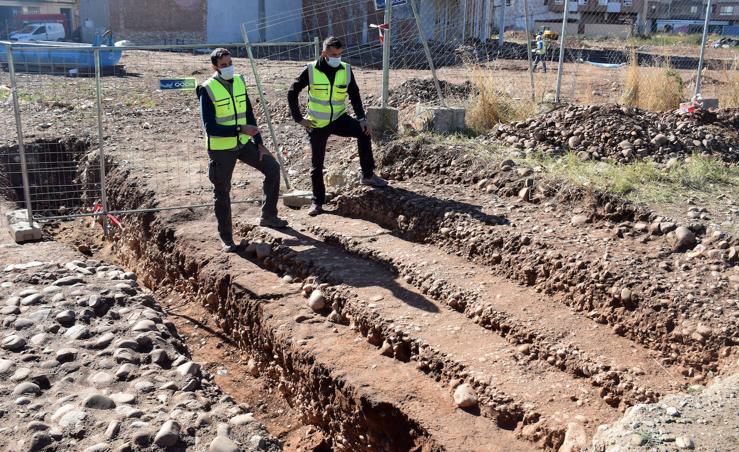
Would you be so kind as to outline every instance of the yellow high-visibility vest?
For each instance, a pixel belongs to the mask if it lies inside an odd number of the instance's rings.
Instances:
[[[232,89],[232,93],[215,78],[211,78],[205,81],[202,85],[215,107],[216,120],[217,124],[226,126],[247,125],[247,94],[245,81],[241,75],[235,75],[233,79]],[[237,137],[206,136],[206,143],[207,149],[215,151],[222,150],[232,150],[237,148],[239,143],[246,144],[251,138],[249,135],[241,134]]]
[[[325,127],[346,113],[346,103],[348,86],[351,81],[351,69],[350,65],[342,62],[335,75],[333,87],[331,84],[327,75],[318,69],[315,63],[308,64],[309,83],[307,119],[311,121],[314,127],[319,128]]]

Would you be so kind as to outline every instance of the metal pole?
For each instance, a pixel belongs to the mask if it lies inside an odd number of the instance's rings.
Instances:
[[[525,28],[527,47],[528,70],[529,74],[532,101],[536,100],[535,99],[535,90],[534,77],[532,69],[532,54],[531,39],[529,17],[528,0],[523,1],[524,8]]]
[[[271,138],[275,147],[275,152],[287,190],[291,190],[291,187],[286,169],[282,158],[280,146],[272,123],[265,96],[262,87],[261,80],[259,76],[253,56],[252,49],[246,29],[243,23],[241,25],[241,31],[247,51],[248,56],[255,79],[260,100],[264,112],[264,116],[267,123]]]
[[[503,45],[504,41],[505,21],[506,7],[506,0],[501,0],[501,10],[499,20],[499,34],[498,45],[500,49]]]
[[[21,116],[17,89],[17,85],[12,48],[12,43],[5,46],[8,57],[8,63],[11,86],[11,90],[13,101],[17,135],[21,169],[24,197],[27,213],[27,219],[29,223],[29,227],[33,227],[33,215],[30,192],[30,188],[23,136],[21,120]]]
[[[109,210],[107,199],[106,172],[105,164],[104,145],[104,133],[102,119],[103,114],[101,84],[101,74],[100,53],[99,48],[95,48],[94,52],[95,64],[96,92],[97,115],[99,142],[99,155],[101,198],[103,212],[107,214]],[[102,225],[106,236],[108,231],[108,221],[107,216],[103,216],[103,221]]]
[[[318,36],[316,36],[313,41],[314,45],[315,55],[315,60],[318,60],[320,56],[321,52],[321,47],[320,40]]]
[[[462,38],[462,42],[464,43],[466,37],[467,21],[467,6],[468,0],[462,0],[462,32],[461,30]]]
[[[565,47],[565,42],[566,30],[569,8],[569,0],[564,0],[564,12],[563,16],[562,29],[560,37],[560,48],[559,61],[556,85],[555,102],[560,103],[561,84],[563,71],[563,67]]]
[[[409,0],[415,19],[419,33],[419,37],[423,45],[424,49],[436,88],[440,103],[442,107],[447,107],[440,84],[438,79],[430,50],[421,25],[420,16],[416,5],[415,0]]]
[[[706,44],[708,32],[708,27],[711,9],[711,0],[708,0],[707,2],[702,39],[699,60],[698,68],[696,78],[696,83],[694,95],[698,96],[701,92],[702,71],[704,63],[704,55]]]
[[[383,55],[383,65],[382,88],[382,100],[381,104],[382,108],[387,108],[389,93],[389,76],[390,54],[391,25],[393,4],[393,0],[386,0],[384,21],[388,27],[384,32]]]

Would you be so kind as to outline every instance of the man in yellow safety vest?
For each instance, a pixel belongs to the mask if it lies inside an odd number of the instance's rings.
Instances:
[[[197,88],[203,125],[206,133],[206,147],[209,158],[208,176],[214,187],[214,209],[218,224],[218,231],[225,251],[234,252],[238,250],[233,239],[230,194],[232,175],[238,159],[265,175],[263,186],[264,200],[259,225],[268,227],[283,228],[288,224],[277,216],[277,204],[279,195],[280,177],[279,164],[263,143],[247,92],[245,79],[240,74],[235,74],[232,60],[229,50],[218,47],[210,55],[215,74]]]
[[[323,171],[327,141],[331,135],[357,138],[359,158],[362,172],[361,184],[379,187],[387,186],[387,182],[375,174],[375,164],[372,152],[371,131],[367,123],[358,87],[349,64],[341,61],[343,45],[337,37],[329,37],[323,43],[323,50],[319,59],[308,66],[295,81],[288,92],[288,101],[293,119],[308,131],[312,152],[311,179],[313,192],[312,203],[309,215],[314,216],[323,212],[322,207],[325,201],[325,186],[323,178]],[[304,118],[299,104],[299,93],[308,86],[308,102],[307,113]],[[348,116],[346,103],[347,97],[351,102],[356,118]]]
[[[547,71],[546,59],[547,47],[548,47],[546,38],[544,38],[541,34],[537,34],[536,38],[535,49],[531,51],[535,54],[535,59],[533,64],[532,71],[535,72],[540,61],[543,66],[543,72],[546,73]]]

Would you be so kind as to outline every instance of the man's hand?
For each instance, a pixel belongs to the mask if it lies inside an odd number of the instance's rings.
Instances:
[[[265,156],[272,156],[271,152],[263,145],[265,144],[260,144],[258,145],[259,157],[259,161],[261,162]]]
[[[253,125],[242,125],[241,128],[241,134],[244,134],[250,136],[254,136],[260,133],[259,129],[257,126]]]
[[[300,125],[302,126],[308,131],[312,130],[314,127],[314,126],[313,122],[305,118],[300,121]]]
[[[358,121],[362,130],[367,136],[371,136],[372,135],[372,131],[368,124],[366,119],[363,119]]]

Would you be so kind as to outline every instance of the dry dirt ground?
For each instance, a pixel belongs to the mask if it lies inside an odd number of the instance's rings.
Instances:
[[[254,413],[289,450],[331,448],[338,450],[575,450],[587,447],[601,425],[617,421],[629,407],[712,382],[718,376],[730,375],[736,362],[739,268],[736,264],[737,239],[684,210],[667,213],[587,190],[565,190],[544,180],[534,166],[509,160],[491,141],[462,139],[454,145],[432,136],[410,136],[377,144],[376,159],[392,187],[376,191],[350,184],[338,190],[327,215],[311,219],[304,211],[281,210],[291,227],[282,232],[253,226],[259,207],[252,202],[234,207],[239,238],[252,245],[236,255],[220,253],[209,209],[121,215],[123,227],[105,242],[73,222],[49,226],[46,233],[83,251],[117,262],[138,275],[140,283],[155,291],[192,350],[193,355],[237,401],[265,409]],[[196,103],[193,94],[156,92],[156,78],[181,74],[205,77],[203,57],[135,52],[123,61],[134,76],[104,78],[108,202],[115,210],[208,203],[210,197]],[[27,98],[23,108],[26,139],[65,139],[60,155],[95,144],[96,122],[94,111],[77,103],[89,99],[90,80],[24,75],[27,86],[40,86],[50,98]],[[300,63],[261,62],[285,156],[299,186],[306,187],[307,141],[303,132],[288,119],[284,94]],[[65,157],[75,164],[67,180],[84,197],[95,198],[96,158]],[[352,143],[336,138],[329,149],[330,173],[349,180],[358,165]],[[233,199],[245,200],[259,197],[260,177],[244,166],[234,176]],[[710,450],[718,444],[735,445],[735,437],[691,437],[697,450]],[[378,92],[379,72],[356,70],[362,90]],[[70,197],[47,199],[49,213],[75,209]],[[734,398],[714,414],[730,423],[737,410]],[[646,446],[670,451],[677,445],[656,435]],[[12,142],[12,115],[2,115],[3,141]],[[458,83],[468,78],[464,69],[441,70]],[[521,84],[527,74],[510,70],[510,84]],[[394,85],[418,74],[411,71],[397,71]]]

